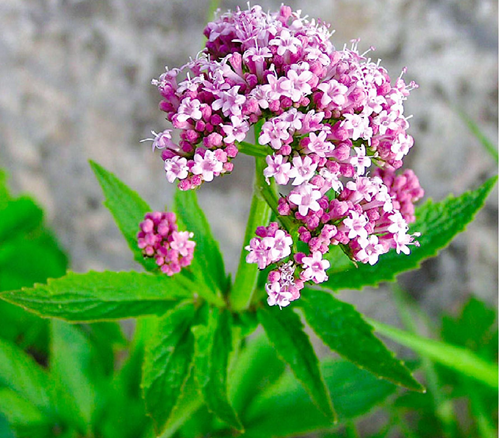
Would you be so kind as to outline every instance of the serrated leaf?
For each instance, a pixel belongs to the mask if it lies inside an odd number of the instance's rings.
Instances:
[[[186,230],[194,234],[193,240],[196,242],[194,257],[192,265],[192,271],[199,280],[205,282],[210,286],[222,291],[226,291],[228,279],[225,272],[224,261],[217,242],[213,235],[209,224],[203,211],[198,204],[197,195],[195,190],[182,191],[177,189],[174,198],[174,209],[178,219],[183,225]]]
[[[413,378],[409,370],[398,360],[373,333],[374,329],[367,323],[359,312],[350,304],[338,300],[328,293],[316,290],[306,289],[302,294],[301,300],[297,303],[303,309],[307,323],[327,346],[362,369],[366,369],[378,377],[386,379],[398,385],[417,391],[422,391],[423,387]]]
[[[75,428],[79,428],[84,433],[89,433],[92,422],[92,417],[96,404],[96,394],[93,381],[91,376],[96,365],[93,361],[91,344],[82,332],[79,327],[57,320],[51,320],[51,340],[50,373],[51,378],[56,382],[59,410],[65,413],[65,417]]]
[[[319,362],[308,337],[303,330],[303,325],[298,315],[288,309],[283,311],[276,307],[263,307],[258,309],[257,313],[259,320],[263,326],[270,342],[275,348],[282,360],[290,366],[292,371],[304,387],[313,401],[330,423],[336,422],[336,417],[331,400],[319,367]]]
[[[249,435],[257,437],[286,437],[311,433],[331,429],[332,425],[308,398],[303,388],[291,373],[286,373],[276,382],[255,398],[245,414],[245,421]],[[397,386],[380,379],[348,362],[328,359],[321,362],[321,369],[330,392],[340,422],[354,419],[369,412],[378,405],[382,404],[388,397],[396,392]]]
[[[108,171],[98,164],[90,160],[90,164],[100,184],[106,198],[104,204],[110,211],[118,227],[122,233],[134,255],[134,259],[143,266],[146,270],[151,271],[157,270],[157,266],[152,259],[147,259],[143,257],[142,252],[137,245],[137,234],[139,231],[139,223],[144,220],[145,213],[152,211],[148,204],[134,191],[127,186],[112,173]]]
[[[473,378],[493,388],[498,388],[498,365],[484,360],[472,352],[464,348],[457,347],[453,345],[416,335],[394,327],[386,325],[376,321],[369,321],[378,332],[392,340],[411,349],[425,357],[427,357],[435,362],[461,373],[465,376]]]
[[[196,325],[192,330],[195,337],[195,376],[208,409],[233,428],[243,432],[243,427],[236,413],[229,402],[227,388],[227,373],[232,343],[231,334],[231,316],[228,311],[213,308],[209,311],[207,325]]]
[[[172,277],[133,272],[90,272],[84,274],[70,273],[58,279],[50,279],[46,285],[37,285],[33,288],[24,288],[19,291],[2,292],[0,298],[45,317],[54,317],[73,322],[83,322],[129,318],[151,314],[161,314],[175,306],[181,300],[189,299],[197,288],[184,277]]]
[[[457,234],[465,230],[467,224],[473,220],[476,214],[482,207],[488,195],[496,183],[498,177],[492,177],[476,190],[466,192],[457,197],[450,196],[441,202],[435,203],[430,200],[416,210],[416,222],[410,226],[410,233],[418,232],[422,234],[418,239],[420,247],[412,246],[410,255],[397,254],[394,250],[381,256],[379,260],[375,265],[359,264],[357,268],[353,266],[347,269],[342,268],[338,270],[334,267],[328,271],[329,279],[320,286],[335,291],[346,289],[355,289],[359,290],[366,286],[378,286],[381,282],[394,281],[397,275],[406,271],[419,268],[423,261],[437,255],[439,251],[447,246]]]
[[[50,384],[47,373],[29,356],[18,347],[6,341],[0,339],[0,386],[4,386],[12,390],[39,409],[42,413],[52,413],[52,408],[51,399],[49,393]]]
[[[146,348],[143,370],[142,382],[143,394],[148,414],[152,417],[157,434],[161,433],[166,426],[178,399],[189,376],[193,359],[194,347],[194,340],[190,328],[195,315],[195,310],[192,304],[182,303],[158,320],[158,325]]]

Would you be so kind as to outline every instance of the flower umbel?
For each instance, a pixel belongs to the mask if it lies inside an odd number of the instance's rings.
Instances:
[[[187,231],[179,232],[177,226],[175,213],[169,212],[151,212],[146,214],[144,220],[140,224],[140,230],[137,235],[138,241],[138,247],[142,250],[144,257],[154,258],[156,263],[162,272],[170,276],[180,272],[181,268],[189,266],[192,261],[196,243],[192,240],[193,234]]]

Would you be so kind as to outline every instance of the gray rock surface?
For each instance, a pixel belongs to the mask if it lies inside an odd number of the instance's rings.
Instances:
[[[107,210],[101,205],[102,194],[86,160],[93,159],[112,171],[140,193],[156,210],[171,202],[173,187],[165,180],[160,157],[152,153],[149,144],[138,142],[152,131],[167,127],[158,106],[159,97],[149,81],[163,72],[165,64],[173,68],[185,62],[201,48],[209,1],[57,0],[1,0],[0,11],[0,165],[8,169],[15,191],[32,193],[47,210],[48,219],[71,256],[73,270],[128,270],[136,267]],[[497,144],[498,93],[497,2],[490,0],[371,0],[318,0],[314,2],[289,1],[292,8],[302,7],[304,13],[332,23],[334,44],[339,48],[354,38],[361,38],[360,47],[376,46],[372,57],[380,57],[393,78],[398,76],[403,66],[408,66],[407,78],[420,84],[407,103],[407,114],[414,114],[410,131],[417,141],[406,163],[415,169],[428,196],[436,199],[476,187],[496,171],[497,165],[463,123],[456,110],[461,109],[474,119],[493,143]],[[498,277],[497,191],[477,219],[441,256],[426,263],[421,271],[402,276],[402,283],[434,315],[453,309],[469,294],[473,292],[496,304]],[[251,193],[252,159],[239,157],[233,174],[203,187],[199,196],[225,253],[228,269],[235,271],[243,236]],[[391,321],[397,318],[387,290],[382,289],[341,294],[372,316]],[[246,6],[246,2],[222,1],[222,9]],[[264,8],[276,10],[282,1],[263,1]]]

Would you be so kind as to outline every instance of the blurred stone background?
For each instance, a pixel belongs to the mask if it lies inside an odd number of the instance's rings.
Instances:
[[[91,269],[129,270],[137,267],[103,203],[101,191],[86,161],[91,158],[114,172],[158,210],[171,202],[174,187],[166,181],[160,156],[151,152],[150,143],[139,143],[152,131],[168,127],[158,107],[159,97],[149,80],[162,74],[165,66],[180,66],[201,49],[210,1],[128,0],[0,0],[0,166],[8,170],[14,191],[32,193],[47,210],[48,220],[71,257],[73,270],[82,272]],[[459,108],[476,121],[488,138],[497,145],[498,91],[498,3],[492,0],[317,0],[313,2],[288,1],[289,5],[305,14],[332,23],[334,44],[340,48],[354,38],[361,38],[360,49],[376,46],[372,58],[380,57],[394,79],[404,66],[408,66],[407,80],[415,80],[420,86],[408,100],[406,114],[413,114],[410,131],[417,142],[405,164],[416,171],[428,196],[440,201],[449,191],[457,194],[477,186],[497,171],[497,164],[464,125],[457,112]],[[440,257],[428,261],[420,271],[402,276],[401,283],[435,316],[444,311],[452,311],[472,292],[496,304],[498,276],[497,190],[474,222]],[[198,194],[224,251],[228,268],[235,271],[249,207],[253,160],[240,156],[233,174],[205,185]],[[390,299],[390,291],[383,288],[341,295],[372,316],[391,321],[397,318]],[[246,2],[222,1],[222,10],[246,6]],[[277,10],[282,0],[262,1],[264,9]]]

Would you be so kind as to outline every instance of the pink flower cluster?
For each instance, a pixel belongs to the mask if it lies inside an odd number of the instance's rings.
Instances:
[[[154,258],[161,271],[170,276],[180,272],[181,268],[191,265],[196,242],[189,240],[194,234],[186,231],[182,232],[178,231],[175,213],[169,212],[152,212],[146,214],[144,220],[140,224],[140,230],[137,235],[138,241],[138,246],[142,251],[145,257]]]
[[[205,48],[198,57],[181,68],[167,71],[155,82],[163,98],[160,106],[174,126],[181,130],[179,145],[174,143],[169,130],[155,136],[153,147],[161,150],[169,182],[179,181],[180,190],[191,189],[233,169],[231,161],[238,153],[238,142],[242,142],[253,123],[264,121],[258,141],[268,152],[264,174],[266,179],[274,178],[278,185],[291,186],[287,195],[280,198],[277,208],[280,215],[292,217],[298,227],[299,239],[307,245],[308,252],[291,254],[292,238],[275,223],[266,228],[260,226],[248,247],[248,263],[257,263],[260,269],[277,262],[281,263],[270,275],[266,289],[269,295],[269,304],[283,307],[299,297],[304,282],[322,283],[327,280],[328,261],[323,257],[332,245],[342,245],[344,251],[356,262],[375,264],[380,256],[393,248],[398,252],[409,253],[408,245],[415,244],[413,236],[408,234],[408,223],[414,220],[414,203],[424,195],[415,175],[410,170],[397,177],[396,172],[414,142],[408,133],[408,117],[403,116],[403,103],[416,83],[406,84],[400,75],[393,85],[386,69],[357,51],[357,41],[350,47],[336,50],[331,43],[329,25],[304,18],[284,5],[277,13],[265,13],[259,5],[248,9],[229,12],[207,25],[204,33],[208,40]]]

